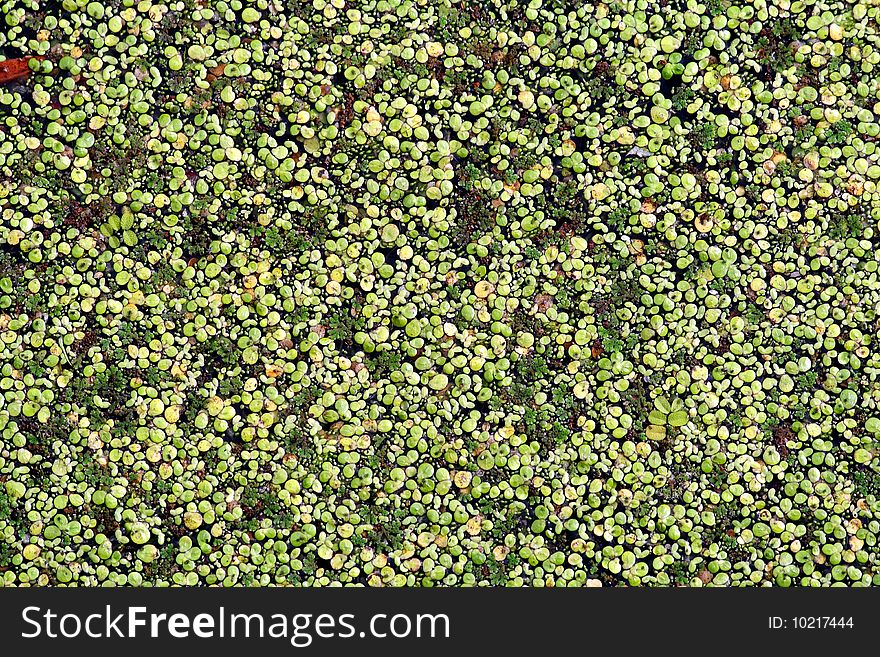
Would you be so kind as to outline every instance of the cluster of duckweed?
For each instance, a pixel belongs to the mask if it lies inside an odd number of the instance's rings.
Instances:
[[[0,53],[7,58],[29,57],[30,75],[0,84],[0,578],[10,586],[366,585],[370,586],[865,585],[880,583],[877,542],[880,531],[880,355],[877,351],[880,92],[880,7],[871,2],[633,0],[591,3],[556,0],[176,0],[0,0]]]

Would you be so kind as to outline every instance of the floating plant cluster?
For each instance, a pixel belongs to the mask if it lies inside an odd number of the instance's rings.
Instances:
[[[6,586],[619,586],[812,586],[880,584],[880,352],[878,348],[880,183],[880,4],[864,1],[625,0],[593,3],[556,0],[177,0],[0,0],[0,305],[0,579]]]

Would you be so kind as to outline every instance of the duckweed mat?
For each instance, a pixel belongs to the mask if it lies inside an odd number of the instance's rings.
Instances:
[[[0,1],[0,276],[0,577],[7,586],[620,586],[864,586],[878,583],[880,358],[877,351],[880,92],[880,7],[874,2],[631,0],[624,2],[389,0]]]

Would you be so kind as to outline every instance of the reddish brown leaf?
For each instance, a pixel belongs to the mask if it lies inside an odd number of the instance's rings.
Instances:
[[[4,83],[21,78],[26,77],[30,74],[30,70],[28,62],[32,59],[43,60],[46,58],[42,56],[28,56],[20,58],[12,59],[0,62],[0,83]]]

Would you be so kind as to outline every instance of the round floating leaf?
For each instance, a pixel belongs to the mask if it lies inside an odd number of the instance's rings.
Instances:
[[[674,411],[668,416],[667,420],[668,424],[674,427],[679,427],[684,426],[689,420],[688,412],[681,410],[677,411]]]

